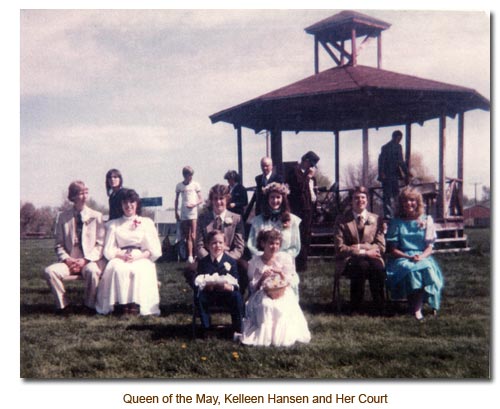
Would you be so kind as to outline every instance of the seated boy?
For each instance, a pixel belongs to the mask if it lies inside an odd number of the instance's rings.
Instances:
[[[212,230],[207,235],[207,247],[210,253],[201,259],[198,264],[197,274],[194,282],[195,288],[194,300],[199,310],[203,329],[206,330],[210,328],[210,316],[208,311],[208,307],[213,304],[222,305],[227,307],[231,310],[232,327],[236,336],[240,334],[244,309],[242,297],[239,290],[237,265],[234,259],[224,253],[225,246],[224,233],[219,230]]]

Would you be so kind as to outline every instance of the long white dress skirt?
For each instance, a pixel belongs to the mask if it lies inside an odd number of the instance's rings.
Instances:
[[[156,269],[155,264],[148,259],[142,259],[128,263],[120,259],[116,258],[109,261],[99,283],[96,311],[101,314],[107,314],[113,311],[115,304],[124,304],[135,303],[140,306],[140,315],[160,315],[159,301],[160,301]]]
[[[247,345],[274,346],[291,346],[296,342],[307,343],[311,340],[311,335],[304,315],[293,291],[288,287],[283,296],[277,299],[272,299],[266,295],[263,290],[259,290],[251,295],[246,305],[246,317],[243,321],[243,326],[242,343]]]

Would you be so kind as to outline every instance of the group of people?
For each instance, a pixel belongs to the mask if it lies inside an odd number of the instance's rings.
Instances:
[[[241,207],[243,193],[237,193],[240,182],[232,170],[226,174],[227,185],[217,184],[210,188],[206,209],[198,215],[193,257],[187,264],[184,275],[194,291],[194,302],[199,312],[203,329],[207,332],[211,328],[210,304],[225,305],[231,312],[233,330],[236,338],[246,345],[273,345],[280,346],[291,345],[297,342],[309,342],[311,336],[304,315],[299,306],[299,281],[295,260],[301,251],[300,218],[291,213],[288,201],[289,189],[274,172],[271,159],[266,157],[261,162],[263,173],[262,177],[257,177],[256,206],[256,215],[252,220],[248,238],[245,244],[245,229],[241,212],[233,211]],[[183,198],[181,208],[188,200]]]
[[[91,209],[87,205],[89,194],[88,188],[83,181],[75,181],[70,184],[68,190],[68,200],[74,205],[60,214],[56,223],[55,246],[58,261],[45,269],[44,276],[54,296],[57,313],[66,313],[70,308],[65,289],[64,282],[73,276],[80,276],[84,281],[84,305],[91,312],[96,311],[101,314],[108,314],[112,312],[139,315],[160,315],[158,283],[155,262],[162,254],[161,245],[157,231],[152,220],[141,216],[141,200],[135,190],[123,188],[121,172],[113,168],[106,174],[106,186],[109,196],[110,220],[104,224],[102,213]]]
[[[265,199],[262,213],[257,217],[272,222],[267,228],[253,227],[255,252],[247,261],[243,256],[245,248],[243,221],[241,215],[228,210],[233,202],[229,185],[216,184],[210,189],[207,209],[198,216],[196,211],[190,223],[193,230],[193,252],[197,260],[187,264],[195,269],[190,281],[194,290],[194,301],[200,313],[203,328],[208,331],[211,325],[208,305],[214,302],[225,304],[230,308],[235,338],[246,345],[291,345],[297,342],[310,342],[310,333],[298,299],[298,277],[296,273],[294,259],[300,250],[299,219],[290,213],[286,199],[287,193],[285,185],[272,182],[263,192]],[[106,174],[106,186],[109,197],[109,221],[103,222],[103,214],[86,206],[90,193],[83,181],[73,181],[68,188],[68,198],[73,206],[59,215],[56,225],[56,252],[59,260],[45,269],[44,276],[54,296],[57,314],[65,314],[71,309],[63,283],[74,275],[84,280],[84,304],[88,311],[104,314],[160,315],[160,300],[155,261],[161,254],[161,244],[152,219],[141,216],[141,199],[133,189],[124,188],[122,174],[114,168]],[[184,173],[192,203],[202,200],[199,185],[191,186],[193,171],[185,168]],[[246,288],[249,292],[245,303],[244,295]],[[182,185],[177,190],[182,194]],[[283,218],[275,220],[277,214]]]
[[[397,211],[394,217],[390,219],[386,233],[384,233],[384,220],[377,215],[368,211],[368,190],[364,187],[356,187],[352,194],[352,209],[337,218],[334,229],[335,259],[335,274],[347,276],[350,280],[350,304],[353,311],[358,311],[363,303],[365,283],[368,279],[375,312],[383,312],[385,304],[385,290],[386,286],[393,300],[407,299],[411,313],[420,322],[423,318],[423,304],[428,303],[435,315],[439,309],[444,282],[441,269],[432,256],[433,244],[436,239],[436,230],[431,216],[425,214],[422,195],[415,189],[406,186],[399,194]]]
[[[440,267],[432,256],[434,243],[437,236],[432,216],[426,214],[422,195],[415,189],[408,186],[409,180],[412,176],[403,157],[401,142],[403,134],[398,129],[392,133],[392,139],[382,147],[378,162],[378,171],[383,193],[383,218],[367,211],[368,201],[368,189],[364,187],[356,187],[352,193],[352,201],[351,210],[336,219],[334,230],[335,258],[336,276],[344,275],[350,278],[350,304],[353,311],[359,310],[363,302],[365,283],[368,279],[375,311],[383,311],[385,303],[385,288],[387,288],[393,300],[407,299],[411,312],[418,321],[424,320],[423,306],[426,302],[432,309],[433,315],[439,311],[444,280]],[[405,186],[401,191],[401,180]]]
[[[311,232],[312,206],[314,199],[314,170],[320,157],[310,150],[287,175],[287,184],[273,168],[272,160],[265,156],[261,161],[262,174],[256,177],[255,212],[246,242],[242,212],[248,203],[246,193],[236,172],[230,171],[224,176],[228,183],[211,186],[205,211],[198,213],[198,207],[203,201],[200,185],[193,178],[194,170],[188,166],[183,168],[183,181],[176,185],[175,212],[187,240],[188,260],[185,277],[193,289],[194,302],[199,312],[203,328],[210,330],[210,304],[224,304],[231,312],[234,337],[245,344],[286,346],[299,342],[308,343],[311,337],[305,317],[299,305],[299,272],[306,268]],[[135,190],[123,188],[123,177],[117,169],[111,169],[106,175],[106,187],[109,198],[109,221],[103,222],[103,214],[87,207],[88,189],[82,181],[72,182],[68,189],[68,198],[74,206],[60,214],[56,226],[56,252],[59,260],[45,269],[44,275],[54,296],[58,314],[69,310],[63,281],[75,275],[84,279],[84,305],[90,310],[102,314],[160,315],[160,300],[155,260],[161,256],[161,245],[153,220],[141,216],[141,201]],[[444,276],[431,253],[436,234],[432,218],[425,214],[422,196],[414,189],[406,188],[399,192],[397,214],[390,214],[384,219],[368,211],[368,189],[358,186],[352,192],[351,207],[346,213],[337,217],[334,228],[335,274],[349,277],[351,284],[351,309],[358,311],[364,302],[364,286],[368,279],[374,308],[382,312],[385,304],[385,287],[389,290],[393,299],[407,299],[412,313],[417,320],[423,320],[423,304],[427,302],[435,313],[439,309]],[[397,145],[401,138],[398,134],[392,138]],[[388,181],[388,174],[381,174],[381,180]],[[401,156],[396,146],[396,159]]]

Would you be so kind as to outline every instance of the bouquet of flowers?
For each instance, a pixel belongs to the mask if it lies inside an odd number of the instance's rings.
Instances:
[[[267,296],[273,299],[277,299],[283,296],[288,285],[288,282],[279,274],[272,274],[263,281],[262,287]]]

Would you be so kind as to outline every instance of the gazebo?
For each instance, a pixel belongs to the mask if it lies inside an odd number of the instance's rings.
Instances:
[[[314,131],[334,133],[334,145],[335,181],[338,187],[340,162],[339,141],[341,131],[362,130],[363,179],[366,180],[368,169],[368,149],[369,129],[391,126],[402,126],[405,130],[405,159],[410,166],[412,135],[412,126],[434,119],[439,119],[439,171],[433,194],[428,204],[428,212],[432,213],[441,231],[441,243],[449,242],[448,248],[467,247],[463,227],[462,197],[464,145],[464,113],[475,109],[490,110],[490,102],[473,89],[388,71],[382,69],[382,32],[390,27],[388,23],[354,11],[343,11],[304,29],[307,33],[313,35],[315,52],[314,75],[214,114],[210,116],[212,123],[225,122],[232,124],[237,132],[239,170],[242,174],[242,127],[250,128],[257,133],[263,130],[270,132],[271,157],[277,166],[282,165],[282,131],[292,131],[298,133],[304,131]],[[445,169],[446,125],[447,118],[458,118],[457,153],[457,174],[455,178],[447,178]],[[357,58],[361,49],[371,40],[377,41],[377,68],[357,65]],[[319,72],[320,45],[335,63],[335,67]]]

